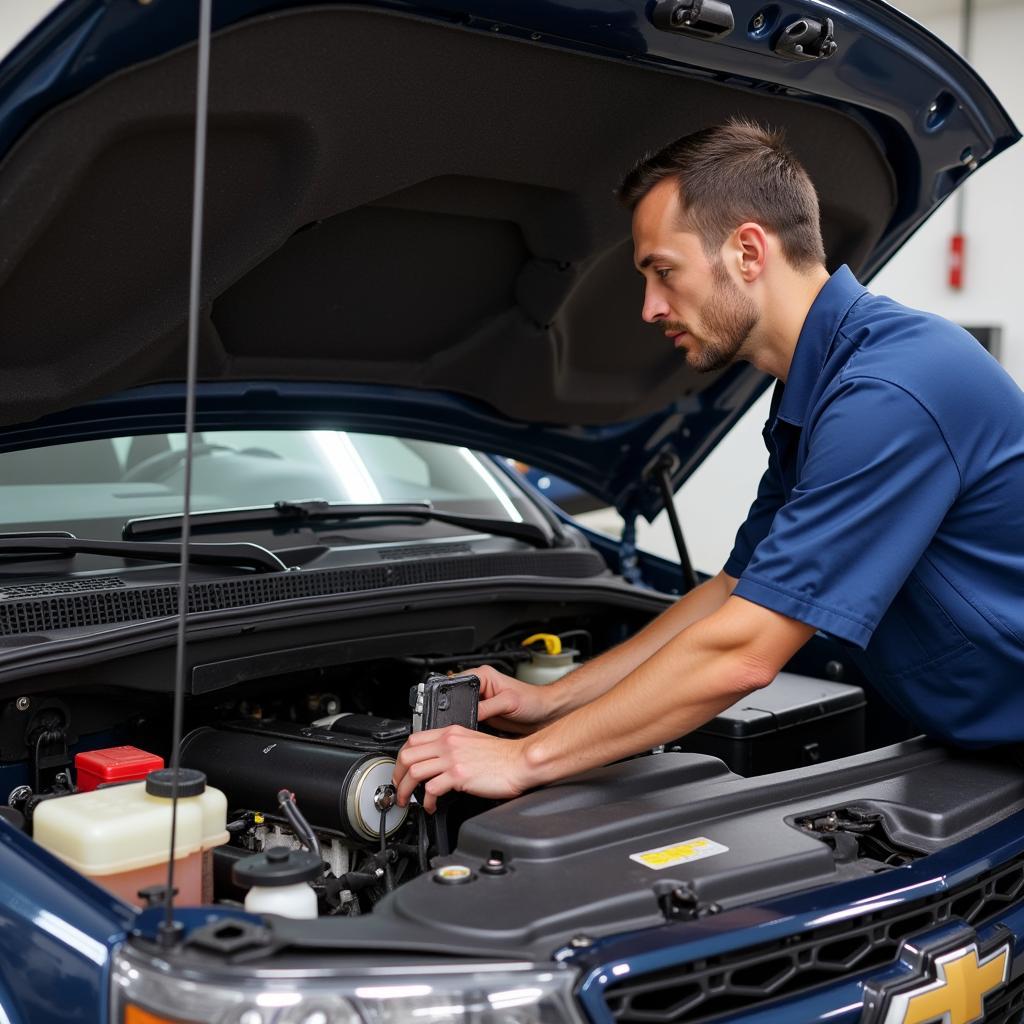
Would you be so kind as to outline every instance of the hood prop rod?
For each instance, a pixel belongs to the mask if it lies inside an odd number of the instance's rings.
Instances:
[[[653,472],[663,499],[664,506],[671,528],[679,557],[682,582],[681,594],[686,594],[699,584],[692,566],[675,504],[672,483],[672,473],[678,462],[667,450],[661,454],[653,468]]]
[[[178,623],[170,764],[172,776],[172,806],[165,918],[158,929],[161,946],[169,949],[178,942],[183,930],[173,916],[174,872],[180,766],[180,749],[183,729],[186,625],[187,621],[191,496],[194,447],[200,286],[208,106],[212,0],[200,0],[198,39],[195,136],[187,347],[185,431],[186,438],[183,489],[183,516],[181,530],[181,560],[178,589]]]

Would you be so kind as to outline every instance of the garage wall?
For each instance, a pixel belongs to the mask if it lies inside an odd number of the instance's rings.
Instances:
[[[907,245],[872,281],[872,289],[964,324],[995,324],[1003,326],[1002,364],[1024,386],[1024,305],[1021,301],[1021,262],[1015,241],[1024,235],[1024,204],[1021,200],[1021,187],[1024,182],[1024,141],[978,171],[965,186],[966,267],[963,290],[957,292],[946,285],[948,243],[954,229],[954,199],[948,200]],[[971,45],[972,63],[997,96],[1019,128],[1024,127],[1024,82],[1019,43],[1024,36],[1024,3],[1008,2],[983,4],[976,9]],[[960,45],[960,20],[956,12],[924,16],[912,11],[931,31],[958,50]]]
[[[0,0],[0,58],[6,55],[43,18],[59,4],[60,0]]]
[[[1019,247],[1024,236],[1024,145],[1023,141],[972,176],[966,187],[966,267],[963,290],[956,292],[947,286],[947,253],[954,222],[954,201],[950,198],[871,282],[872,290],[965,324],[1003,326],[1002,364],[1024,386],[1024,265]],[[717,573],[731,549],[733,538],[753,497],[767,458],[760,433],[768,412],[769,395],[764,397],[679,492],[676,502],[695,567]],[[1016,0],[977,0],[972,45],[973,65],[998,96],[1019,128],[1024,129],[1024,83],[1019,42],[1024,36],[1024,4]],[[909,0],[899,6],[954,48],[960,48],[959,4],[953,0]],[[677,556],[666,516],[662,515],[653,525],[641,524],[637,533],[641,546],[673,559]],[[614,512],[591,513],[592,524],[616,535],[621,524]]]

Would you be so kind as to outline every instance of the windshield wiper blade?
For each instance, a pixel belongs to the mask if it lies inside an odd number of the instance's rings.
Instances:
[[[112,541],[81,539],[69,534],[57,535],[0,535],[0,563],[11,561],[28,561],[33,559],[82,554],[110,555],[121,558],[176,564],[181,562],[181,545],[177,543],[126,541]],[[245,542],[233,543],[208,543],[190,544],[188,554],[190,563],[250,568],[262,572],[283,572],[289,569],[275,554],[257,544]]]
[[[348,520],[372,518],[407,518],[441,522],[478,532],[520,540],[537,547],[552,547],[552,541],[542,528],[530,523],[517,522],[437,509],[428,501],[378,504],[334,503],[316,499],[299,501],[279,501],[275,504],[196,512],[190,516],[192,528],[200,530],[276,523],[297,524],[308,522],[342,522]],[[181,531],[183,517],[179,513],[127,520],[121,534],[126,540],[144,536],[175,534]]]

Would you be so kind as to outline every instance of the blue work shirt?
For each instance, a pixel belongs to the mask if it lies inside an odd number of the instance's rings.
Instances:
[[[823,286],[804,322],[787,380],[777,386],[765,437],[770,463],[724,570],[738,580],[736,595],[810,625],[850,645],[853,658],[879,690],[916,726],[935,736],[970,748],[1024,741],[1024,393],[972,336],[951,322],[868,293],[844,266]]]

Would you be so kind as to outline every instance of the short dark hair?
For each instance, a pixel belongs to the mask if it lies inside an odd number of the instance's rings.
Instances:
[[[679,184],[681,205],[690,228],[698,234],[708,255],[716,254],[731,231],[748,220],[758,223],[779,237],[784,256],[793,267],[801,270],[825,263],[817,193],[808,174],[784,143],[783,134],[745,119],[733,118],[724,124],[694,132],[641,159],[626,176],[618,190],[619,198],[631,211],[652,188],[666,178],[674,177]]]

